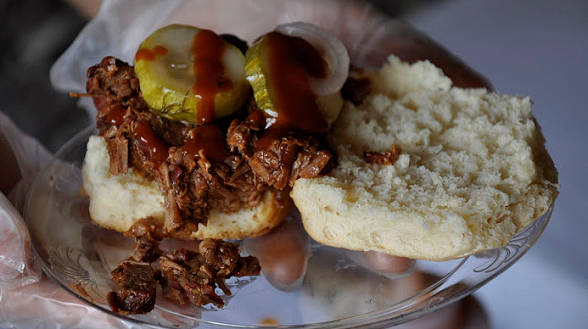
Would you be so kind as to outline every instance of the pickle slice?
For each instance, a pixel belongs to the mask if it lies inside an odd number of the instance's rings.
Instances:
[[[263,37],[247,50],[245,57],[245,75],[253,90],[255,100],[258,107],[272,117],[277,117],[278,115],[276,107],[270,95],[270,91],[268,75],[269,75],[267,43],[267,37]]]
[[[212,32],[191,26],[174,24],[155,31],[143,41],[136,54],[134,65],[144,99],[153,111],[172,120],[183,120],[191,122],[207,122],[213,118],[226,116],[238,110],[247,99],[250,88],[245,78],[244,69],[245,59],[241,51]]]
[[[253,90],[255,100],[258,107],[270,116],[277,118],[280,114],[280,110],[276,105],[276,100],[273,98],[274,92],[270,83],[269,54],[269,48],[267,35],[258,40],[254,45],[247,50],[245,57],[245,75]],[[343,100],[339,92],[327,95],[316,96],[316,104],[323,118],[329,125],[336,120],[343,106]],[[293,88],[297,87],[293,84]]]

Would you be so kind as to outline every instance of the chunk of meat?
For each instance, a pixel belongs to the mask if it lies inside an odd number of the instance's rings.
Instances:
[[[134,72],[133,68],[129,65],[113,57],[109,56],[103,59],[100,63],[89,68],[87,74],[86,90],[88,94],[92,96],[95,105],[97,109],[97,127],[102,135],[111,126],[119,126],[125,120],[125,116],[129,114],[125,109],[130,108],[146,109],[147,105],[140,96],[140,90],[139,81]]]
[[[222,298],[215,293],[215,283],[212,277],[198,267],[196,272],[191,271],[190,268],[181,265],[175,262],[168,257],[163,256],[159,258],[158,268],[161,273],[162,283],[166,290],[166,296],[179,304],[186,304],[186,299],[196,306],[201,306],[211,303],[219,307],[224,305]]]
[[[156,290],[156,284],[154,272],[150,264],[127,259],[121,262],[111,273],[111,279],[119,286],[116,292],[112,291],[107,296],[107,300],[112,310],[118,313],[124,313],[137,314],[150,312],[153,308],[155,304]]]
[[[327,167],[332,156],[327,150],[316,150],[312,148],[304,148],[298,155],[293,165],[291,174],[290,175],[290,180],[291,184],[300,177],[305,178],[311,178],[319,176],[322,170]]]
[[[227,137],[227,142],[231,149],[239,151],[248,162],[252,170],[264,183],[281,190],[292,186],[299,177],[310,178],[319,176],[328,166],[333,157],[326,144],[320,137],[288,131],[282,131],[278,128],[271,128],[267,131],[263,131],[258,116],[258,112],[252,111],[246,119],[241,122],[234,120],[229,127]]]
[[[251,157],[254,151],[255,142],[258,140],[258,137],[263,129],[265,124],[265,115],[258,109],[253,109],[243,121],[235,120],[232,121],[228,129],[227,138],[227,143],[232,150],[237,151],[245,157]]]
[[[230,275],[234,270],[240,257],[237,245],[228,243],[222,243],[218,240],[207,239],[200,242],[198,251],[202,262],[211,268],[214,276],[225,277]]]
[[[141,262],[153,262],[163,253],[159,248],[158,243],[162,240],[164,236],[161,223],[157,220],[151,217],[147,217],[135,222],[127,232],[125,232],[125,236],[133,237],[135,241],[135,249],[131,258],[136,261]]]
[[[397,160],[402,151],[401,148],[393,144],[390,151],[382,152],[374,152],[368,151],[364,152],[364,160],[368,163],[372,164],[389,165],[393,165]]]
[[[227,295],[232,294],[225,284],[225,279],[234,276],[243,276],[258,275],[260,271],[259,263],[255,257],[240,257],[238,245],[218,240],[208,240],[200,241],[198,252],[185,249],[175,250],[159,258],[157,267],[161,274],[161,283],[164,288],[167,297],[183,305],[187,300],[196,306],[200,306],[211,303],[219,307],[224,306],[224,300],[214,291],[218,287]]]
[[[115,133],[113,137],[105,139],[107,143],[107,147],[109,155],[109,172],[113,175],[118,175],[126,173],[128,171],[129,157],[129,148],[128,139],[121,134],[117,134]]]
[[[181,146],[188,140],[190,131],[195,128],[195,124],[184,122],[173,121],[165,118],[150,111],[137,112],[138,119],[149,123],[154,131],[163,141],[172,146]]]
[[[234,276],[243,276],[258,275],[260,271],[259,263],[255,257],[241,257],[237,244],[216,240],[208,239],[199,242],[197,250],[179,249],[170,251],[164,255],[159,247],[159,243],[164,235],[161,223],[153,218],[145,218],[135,223],[125,234],[134,238],[136,242],[134,254],[129,258],[123,261],[111,273],[112,279],[118,286],[117,291],[108,294],[107,299],[113,311],[123,313],[143,313],[152,310],[155,297],[155,286],[156,280],[164,287],[167,297],[183,305],[187,301],[197,306],[211,303],[219,307],[224,306],[224,300],[214,291],[218,287],[227,295],[231,295],[230,291],[225,284],[225,279]],[[156,275],[150,263],[156,264],[157,275]]]
[[[164,233],[170,233],[182,226],[182,215],[178,206],[175,189],[179,188],[177,180],[173,182],[174,176],[171,174],[178,175],[173,172],[174,167],[170,168],[166,162],[158,168],[157,180],[164,197],[164,203],[166,211],[165,214]]]

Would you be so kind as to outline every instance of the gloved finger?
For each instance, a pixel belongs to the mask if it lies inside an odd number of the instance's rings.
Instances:
[[[299,287],[302,281],[310,254],[310,239],[304,230],[298,213],[296,213],[270,232],[258,238],[245,240],[243,246],[248,253],[257,257],[259,261],[265,277],[273,286],[281,290],[288,291]]]
[[[415,266],[415,260],[407,258],[390,255],[374,251],[367,251],[363,252],[357,251],[347,251],[346,256],[358,265],[371,271],[387,277],[391,279],[395,279],[410,275],[413,271]]]

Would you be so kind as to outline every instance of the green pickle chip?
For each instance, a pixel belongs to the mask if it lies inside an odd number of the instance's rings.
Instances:
[[[155,31],[143,41],[136,54],[134,68],[138,77],[143,97],[153,111],[172,120],[183,120],[196,123],[204,112],[213,110],[212,118],[218,118],[232,114],[242,106],[249,94],[249,87],[244,73],[245,58],[239,49],[208,30],[202,30],[192,26],[175,24],[167,26]]]
[[[247,79],[252,87],[255,100],[258,107],[271,117],[278,117],[280,112],[275,103],[272,89],[269,80],[270,71],[269,67],[268,50],[268,39],[264,36],[248,49],[245,56],[245,74]],[[330,125],[338,117],[343,105],[343,100],[339,91],[332,94],[316,96],[316,104],[326,122]]]

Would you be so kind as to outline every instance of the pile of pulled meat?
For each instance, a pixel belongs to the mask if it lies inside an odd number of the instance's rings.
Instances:
[[[133,255],[119,264],[111,273],[112,279],[118,286],[117,291],[108,293],[107,300],[113,311],[125,314],[145,313],[151,311],[155,304],[157,283],[161,284],[165,296],[179,304],[191,303],[196,306],[205,305],[211,303],[218,307],[224,306],[224,300],[214,291],[219,287],[226,296],[232,294],[225,284],[225,279],[234,276],[240,277],[258,275],[260,271],[259,263],[255,257],[242,257],[239,252],[238,245],[220,240],[207,239],[199,242],[197,250],[182,249],[165,252],[159,249],[158,242],[163,236],[158,226],[149,219],[145,219],[136,223],[128,233],[136,239],[136,248]]]
[[[112,278],[119,288],[109,294],[108,301],[114,311],[124,313],[145,313],[153,309],[157,282],[162,286],[167,297],[180,303],[189,302],[197,306],[210,303],[222,307],[224,301],[214,291],[219,288],[226,294],[231,294],[223,281],[230,276],[258,275],[260,265],[254,257],[241,257],[237,246],[223,241],[202,240],[197,251],[182,249],[164,253],[158,247],[158,241],[187,226],[193,227],[199,223],[206,223],[211,208],[227,213],[258,205],[265,191],[287,192],[298,177],[313,178],[323,173],[331,166],[333,156],[322,136],[310,135],[293,130],[276,132],[266,129],[265,114],[257,108],[252,96],[246,106],[228,119],[217,120],[212,124],[200,125],[169,120],[150,111],[140,92],[139,83],[132,66],[113,57],[107,57],[88,70],[87,93],[92,97],[97,110],[97,129],[106,141],[110,158],[110,172],[114,175],[125,174],[131,166],[140,175],[156,180],[165,198],[166,215],[163,227],[159,227],[146,219],[135,224],[128,234],[136,239],[135,255],[121,262],[112,273]]]

